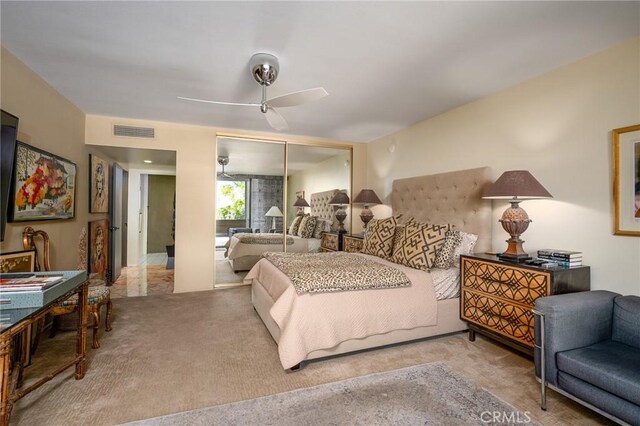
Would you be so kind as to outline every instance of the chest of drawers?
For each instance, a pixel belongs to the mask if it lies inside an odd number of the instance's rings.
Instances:
[[[473,342],[476,331],[510,346],[532,355],[534,340],[534,316],[532,311],[536,298],[557,294],[590,290],[590,268],[586,266],[567,268],[554,268],[550,269],[501,261],[492,256],[478,255],[461,256],[461,276],[460,317],[469,324],[469,337]]]

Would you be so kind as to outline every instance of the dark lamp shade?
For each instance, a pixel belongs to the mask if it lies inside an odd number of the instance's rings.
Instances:
[[[310,207],[310,206],[307,201],[303,198],[297,198],[293,205],[295,207]]]
[[[513,171],[506,171],[498,178],[494,184],[485,191],[482,198],[487,199],[511,199],[515,198],[522,199],[552,198],[552,196],[528,171],[522,170],[517,170]]]
[[[343,192],[339,192],[329,201],[328,205],[344,205],[349,204],[350,200],[347,194]]]
[[[353,202],[360,204],[383,204],[379,198],[373,190],[369,189],[363,189],[355,198]]]

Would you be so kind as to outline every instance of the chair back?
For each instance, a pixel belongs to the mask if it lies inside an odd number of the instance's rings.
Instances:
[[[48,235],[45,231],[39,230],[35,231],[32,227],[28,226],[23,229],[23,248],[26,250],[35,250],[35,271],[51,271],[50,262],[50,243]],[[38,252],[39,253],[35,240],[35,236],[40,236],[43,241],[43,247],[42,251],[43,257],[43,262],[42,266],[40,265]]]

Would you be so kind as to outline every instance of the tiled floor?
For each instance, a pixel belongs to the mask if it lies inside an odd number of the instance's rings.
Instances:
[[[166,253],[153,253],[148,255],[141,261],[139,266],[126,267],[122,269],[121,275],[116,281],[111,288],[111,298],[117,298],[132,297],[162,294],[169,294],[173,293],[174,274],[174,269],[166,269],[167,256]]]

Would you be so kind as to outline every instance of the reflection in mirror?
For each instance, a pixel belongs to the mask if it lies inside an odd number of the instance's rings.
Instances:
[[[263,251],[283,251],[283,217],[285,144],[271,141],[219,137],[217,148],[216,214],[216,287],[241,284],[245,275],[260,258]]]
[[[327,221],[325,229],[316,228],[315,238],[319,238],[321,231],[337,231],[338,222],[334,216],[338,206],[328,204],[338,191],[342,191],[351,198],[351,149],[337,148],[332,147],[288,144],[287,167],[287,224],[291,224],[299,213],[303,213],[317,216],[319,220]],[[344,222],[347,233],[351,228],[351,217],[347,216]],[[308,203],[309,207],[298,207],[300,196]],[[346,208],[347,214],[349,215],[350,209]],[[288,246],[286,251],[291,251]],[[314,243],[320,244],[319,240]]]

